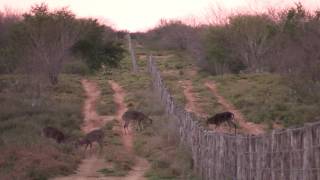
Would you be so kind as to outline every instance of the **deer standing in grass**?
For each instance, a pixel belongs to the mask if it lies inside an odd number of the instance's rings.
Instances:
[[[52,138],[53,139],[58,143],[64,142],[66,138],[63,132],[62,133],[59,129],[52,127],[49,126],[42,129],[42,131],[43,135],[48,138]]]
[[[137,123],[137,127],[139,131],[143,130],[143,122],[148,120],[151,125],[152,123],[152,119],[151,119],[143,113],[138,111],[131,110],[128,110],[123,114],[122,118],[124,122],[124,132],[126,133],[128,130],[129,125],[131,121],[135,122]]]
[[[86,135],[84,138],[79,141],[78,141],[77,145],[86,145],[85,147],[85,151],[89,145],[90,149],[92,148],[92,144],[93,142],[97,142],[102,150],[103,146],[104,134],[103,130],[99,129],[97,129],[92,131],[87,134]]]
[[[211,117],[207,119],[207,125],[211,124],[215,124],[215,126],[216,128],[220,126],[220,124],[225,123],[223,122],[227,122],[228,126],[231,127],[233,126],[235,128],[235,132],[236,134],[236,129],[237,127],[235,122],[233,122],[234,118],[234,114],[232,112],[228,112],[228,111],[226,112],[218,113]]]

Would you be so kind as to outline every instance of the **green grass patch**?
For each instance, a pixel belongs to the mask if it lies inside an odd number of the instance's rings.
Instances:
[[[272,74],[251,74],[247,75],[230,75],[210,77],[217,82],[219,93],[221,94],[232,103],[251,121],[258,123],[264,123],[279,122],[285,126],[298,125],[312,121],[320,115],[319,109],[320,105],[315,103],[311,103],[304,100],[304,98],[299,96],[295,91],[288,86],[285,80],[278,75]]]
[[[111,87],[107,81],[107,75],[100,74],[100,76],[95,76],[90,79],[95,80],[93,81],[97,82],[101,92],[101,98],[100,98],[98,103],[97,104],[96,109],[99,115],[112,115],[116,113],[116,106],[113,101],[113,91]]]

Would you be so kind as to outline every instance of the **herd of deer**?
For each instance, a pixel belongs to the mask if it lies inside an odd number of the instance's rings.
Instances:
[[[142,131],[144,129],[143,124],[147,122],[149,122],[149,124],[152,124],[152,119],[148,117],[148,116],[141,112],[133,110],[128,110],[123,114],[122,119],[124,123],[123,127],[125,135],[126,134],[127,134],[130,122],[137,124],[137,128],[135,128],[139,131]],[[92,147],[92,143],[97,142],[99,145],[101,149],[103,147],[104,135],[104,131],[101,129],[95,129],[87,134],[81,139],[76,141],[74,144],[77,147],[84,145],[85,145],[85,151],[89,145],[91,150]],[[222,123],[226,122],[229,126],[229,127],[233,126],[236,131],[236,125],[234,121],[233,123],[234,118],[234,114],[230,112],[226,112],[218,113],[211,117],[207,119],[207,125],[212,124],[213,124],[217,127],[221,125]],[[66,142],[67,136],[65,136],[63,132],[56,128],[48,126],[48,127],[43,128],[42,132],[45,137],[54,139],[57,143],[62,143]]]

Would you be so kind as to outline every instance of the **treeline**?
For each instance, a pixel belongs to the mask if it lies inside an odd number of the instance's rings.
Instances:
[[[58,75],[66,68],[66,71],[77,73],[85,73],[85,71],[94,71],[100,68],[102,64],[109,66],[116,66],[122,58],[124,51],[119,39],[123,38],[124,33],[118,32],[110,27],[100,24],[97,19],[85,18],[78,18],[70,11],[66,8],[51,11],[46,4],[40,4],[32,7],[30,11],[22,15],[18,15],[10,13],[0,13],[0,74],[19,73],[28,74],[34,78],[40,78],[44,82],[48,81],[52,85],[58,83]]]
[[[305,9],[299,2],[296,6],[280,12],[276,12],[260,14],[239,14],[230,16],[225,24],[216,24],[195,26],[191,26],[179,21],[163,21],[155,28],[143,34],[137,34],[137,38],[149,47],[156,49],[185,51],[197,60],[197,64],[203,69],[215,75],[219,75],[229,73],[279,73],[285,77],[289,78],[289,82],[299,93],[307,95],[313,99],[319,99],[320,75],[320,11],[310,12]]]

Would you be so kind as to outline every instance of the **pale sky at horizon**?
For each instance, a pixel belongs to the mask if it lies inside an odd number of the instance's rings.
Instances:
[[[256,11],[261,11],[265,10],[269,7],[280,8],[290,5],[298,1],[292,0],[92,0],[88,1],[72,0],[0,0],[0,11],[7,7],[7,8],[17,10],[24,12],[30,9],[32,5],[43,2],[47,3],[51,9],[68,6],[78,17],[92,17],[102,19],[112,24],[114,28],[121,29],[126,29],[132,31],[146,30],[157,24],[161,18],[169,19],[176,18],[184,18],[193,16],[200,17],[205,17],[209,10],[209,7],[219,7],[226,12],[229,12],[237,10],[252,9]],[[313,10],[320,8],[320,0],[300,0],[306,7]]]

